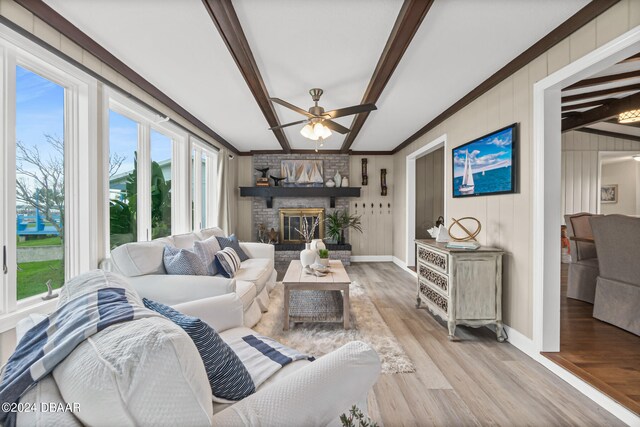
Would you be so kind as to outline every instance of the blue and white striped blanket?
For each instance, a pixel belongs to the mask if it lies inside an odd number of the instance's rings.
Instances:
[[[32,328],[23,336],[6,365],[0,387],[0,402],[16,403],[23,394],[48,374],[80,344],[89,337],[114,324],[147,317],[155,317],[159,315],[141,305],[136,296],[124,288],[112,287],[104,287],[81,295],[69,301]],[[2,411],[0,415],[0,422],[7,426],[15,425],[15,414]],[[104,277],[104,283],[108,283],[108,279]]]
[[[228,344],[241,360],[249,373],[254,383],[256,389],[279,370],[285,366],[295,361],[302,360],[314,361],[314,357],[300,353],[294,349],[288,347],[270,338],[258,335],[246,335],[229,341]],[[230,401],[218,398],[214,396],[214,401],[225,403]]]

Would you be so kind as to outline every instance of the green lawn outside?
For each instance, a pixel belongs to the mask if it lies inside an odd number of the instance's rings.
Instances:
[[[17,278],[17,296],[18,300],[31,296],[46,292],[46,283],[50,278],[53,282],[53,288],[60,288],[64,282],[64,269],[61,260],[52,260],[50,261],[44,261],[20,263],[19,266],[22,271],[18,271]]]
[[[60,237],[56,236],[41,238],[37,239],[33,239],[22,241],[17,240],[17,246],[20,247],[46,246],[60,246],[62,243]]]

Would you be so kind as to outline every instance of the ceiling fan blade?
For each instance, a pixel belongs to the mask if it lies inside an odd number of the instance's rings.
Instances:
[[[273,127],[269,128],[269,130],[273,130],[282,128],[299,124],[307,122],[307,119],[289,123],[288,124],[280,125]]]
[[[330,129],[339,133],[344,134],[345,134],[351,131],[347,128],[331,120],[327,119],[325,119],[322,123]]]
[[[330,116],[331,119],[355,114],[372,111],[378,108],[373,104],[364,104],[333,110],[323,113],[324,116]]]
[[[287,102],[278,98],[270,98],[271,101],[281,105],[292,110],[304,115],[308,117],[314,117],[314,115],[303,109]]]

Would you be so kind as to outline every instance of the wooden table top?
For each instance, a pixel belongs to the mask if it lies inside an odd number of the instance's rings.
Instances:
[[[320,277],[304,273],[300,260],[292,260],[283,279],[283,284],[292,283],[306,283],[329,284],[337,284],[352,283],[341,261],[339,260],[330,260],[330,271],[326,276]]]

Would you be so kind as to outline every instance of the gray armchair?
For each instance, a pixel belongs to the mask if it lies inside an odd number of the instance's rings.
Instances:
[[[640,218],[629,217],[622,215],[608,215],[601,217],[591,217],[590,222],[592,227],[598,254],[600,274],[597,281],[593,317],[612,324],[640,336]]]
[[[599,272],[598,260],[597,256],[596,247],[593,243],[573,240],[574,238],[583,239],[592,239],[593,237],[589,219],[595,215],[588,213],[577,213],[579,214],[565,215],[565,220],[570,240],[570,245],[572,261],[568,271],[567,297],[587,302],[593,304],[596,290],[596,283]]]

